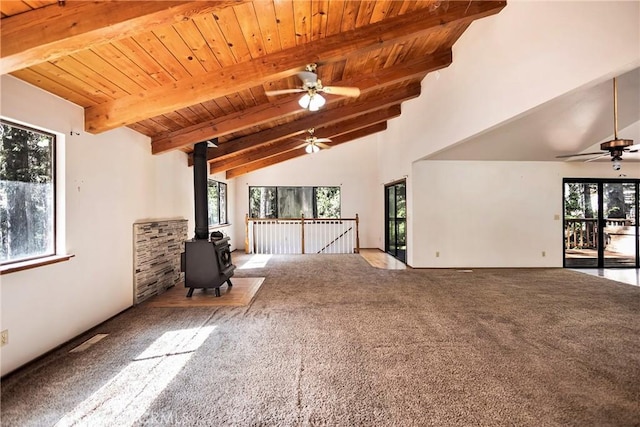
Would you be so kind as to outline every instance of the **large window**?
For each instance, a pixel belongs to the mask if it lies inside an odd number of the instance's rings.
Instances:
[[[55,245],[55,136],[47,133],[0,119],[0,264],[6,264],[54,255],[56,250]]]
[[[209,179],[208,182],[208,223],[210,227],[217,225],[227,224],[227,184]]]
[[[337,218],[341,217],[340,202],[340,187],[249,187],[249,201],[250,217],[255,218],[299,218],[303,216],[307,218]]]

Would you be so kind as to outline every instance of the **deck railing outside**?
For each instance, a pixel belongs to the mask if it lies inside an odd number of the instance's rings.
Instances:
[[[598,240],[597,218],[565,218],[565,249],[592,249],[597,248]],[[629,219],[605,218],[605,238],[608,238],[610,234],[614,234],[620,228],[632,225],[633,221]]]
[[[264,218],[251,218],[246,214],[245,227],[245,253],[268,254],[351,253],[359,253],[359,218],[357,214],[355,218],[292,218],[286,219]]]

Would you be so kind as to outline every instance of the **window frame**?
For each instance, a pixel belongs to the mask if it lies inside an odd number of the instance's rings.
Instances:
[[[216,228],[230,225],[229,221],[227,208],[228,204],[228,184],[208,177],[207,184],[208,192],[212,184],[216,186],[217,199],[214,203],[208,196],[208,213],[207,217],[209,229],[214,229]],[[217,223],[211,223],[211,215],[210,217],[212,203],[217,204]],[[224,200],[221,204],[221,188],[224,188]],[[222,215],[224,212],[224,222],[222,222]]]
[[[44,135],[51,138],[52,142],[51,153],[50,152],[51,162],[52,208],[52,216],[51,221],[53,228],[50,239],[52,239],[52,251],[44,254],[6,261],[0,261],[0,274],[5,274],[10,272],[19,271],[29,268],[42,265],[46,265],[61,261],[67,260],[74,255],[60,255],[59,250],[58,227],[59,223],[58,202],[58,153],[59,137],[56,133],[38,128],[34,126],[21,123],[4,117],[0,117],[0,125],[5,125],[21,129],[26,131]]]
[[[296,217],[280,217],[279,197],[280,198],[278,190],[282,188],[283,189],[299,188],[304,189],[312,189],[313,204],[312,208],[313,218],[318,218],[317,190],[320,188],[337,188],[339,191],[340,202],[339,203],[339,216],[336,218],[340,218],[342,214],[342,187],[338,185],[298,186],[280,185],[282,186],[249,186],[248,193],[248,198],[249,216],[252,217],[251,195],[253,189],[274,189],[274,201],[275,209],[274,207],[275,216],[265,218],[282,219],[291,219]],[[326,217],[326,219],[331,219],[337,217]]]

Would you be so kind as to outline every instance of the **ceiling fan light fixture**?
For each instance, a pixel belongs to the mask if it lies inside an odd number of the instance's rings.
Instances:
[[[326,102],[325,98],[319,94],[315,94],[315,95],[311,97],[311,100],[309,108],[310,111],[316,111],[320,108],[324,106]]]
[[[310,111],[318,111],[321,107],[325,105],[326,101],[320,94],[309,92],[311,93],[306,93],[302,96],[298,102],[301,107],[309,110]]]
[[[311,143],[306,146],[305,150],[308,154],[312,154],[317,152],[320,151],[320,148],[316,145],[312,143]]]
[[[307,93],[300,98],[298,102],[300,106],[301,107],[307,109],[309,108],[311,98],[309,94]]]
[[[621,169],[621,164],[622,158],[617,156],[613,158],[612,159],[612,168],[617,171]]]

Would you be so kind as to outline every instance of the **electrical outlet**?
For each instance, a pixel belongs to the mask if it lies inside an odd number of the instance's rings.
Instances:
[[[3,330],[0,334],[0,345],[3,346],[7,344],[8,344],[8,330]]]

